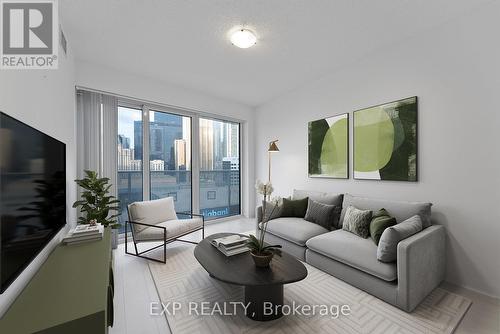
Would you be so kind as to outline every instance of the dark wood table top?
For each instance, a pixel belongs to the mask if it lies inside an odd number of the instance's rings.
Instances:
[[[270,268],[262,268],[256,267],[249,252],[227,257],[211,244],[212,239],[228,236],[236,233],[219,233],[211,235],[203,240],[195,247],[194,252],[195,257],[207,272],[215,278],[224,282],[239,285],[252,286],[294,283],[303,279],[307,276],[307,270],[303,264],[295,258],[283,251],[281,256],[275,255],[270,264]]]

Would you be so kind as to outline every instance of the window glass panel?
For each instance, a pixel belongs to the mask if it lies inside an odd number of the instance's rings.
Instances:
[[[123,107],[118,107],[118,175],[117,186],[118,198],[120,201],[120,215],[119,220],[121,224],[120,233],[124,232],[125,228],[124,224],[128,220],[127,211],[127,205],[133,202],[143,200],[143,194],[142,149],[142,110]]]
[[[150,169],[150,198],[151,200],[167,197],[174,197],[175,207],[177,212],[191,212],[192,208],[191,175],[191,118],[170,113],[154,111],[150,111],[149,120],[149,127],[150,147],[149,151]]]
[[[204,215],[207,220],[240,214],[240,133],[239,124],[235,123],[209,119],[200,118],[199,122],[200,148],[200,212]]]

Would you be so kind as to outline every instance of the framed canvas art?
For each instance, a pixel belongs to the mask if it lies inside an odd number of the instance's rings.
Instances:
[[[416,182],[418,178],[417,149],[418,135],[417,120],[417,97],[409,98],[372,107],[360,110],[354,112],[354,179],[404,181]]]
[[[347,179],[349,167],[349,152],[348,148],[349,142],[349,113],[343,114],[322,119],[309,122],[308,127],[308,173],[310,177],[317,177],[338,178]]]

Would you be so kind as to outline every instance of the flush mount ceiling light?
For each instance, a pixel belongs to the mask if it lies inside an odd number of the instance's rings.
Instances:
[[[232,34],[230,39],[232,44],[240,48],[247,48],[251,47],[256,44],[257,38],[253,32],[247,29],[240,29],[232,33]]]

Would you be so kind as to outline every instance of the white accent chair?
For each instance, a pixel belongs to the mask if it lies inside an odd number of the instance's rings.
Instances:
[[[175,241],[181,241],[196,244],[196,242],[178,239],[181,237],[199,230],[202,230],[202,240],[204,237],[204,216],[187,212],[176,212],[174,206],[174,201],[172,197],[168,197],[156,200],[137,202],[132,203],[128,205],[128,215],[129,219],[125,224],[125,252],[127,254],[159,262],[166,263],[166,244]],[[163,261],[142,255],[151,251],[163,246]],[[162,242],[162,244],[140,252],[138,251],[137,244],[143,242]],[[127,226],[130,226],[131,233],[135,249],[135,253],[128,252],[128,230]],[[184,215],[192,217],[188,219],[179,219],[177,215]]]

